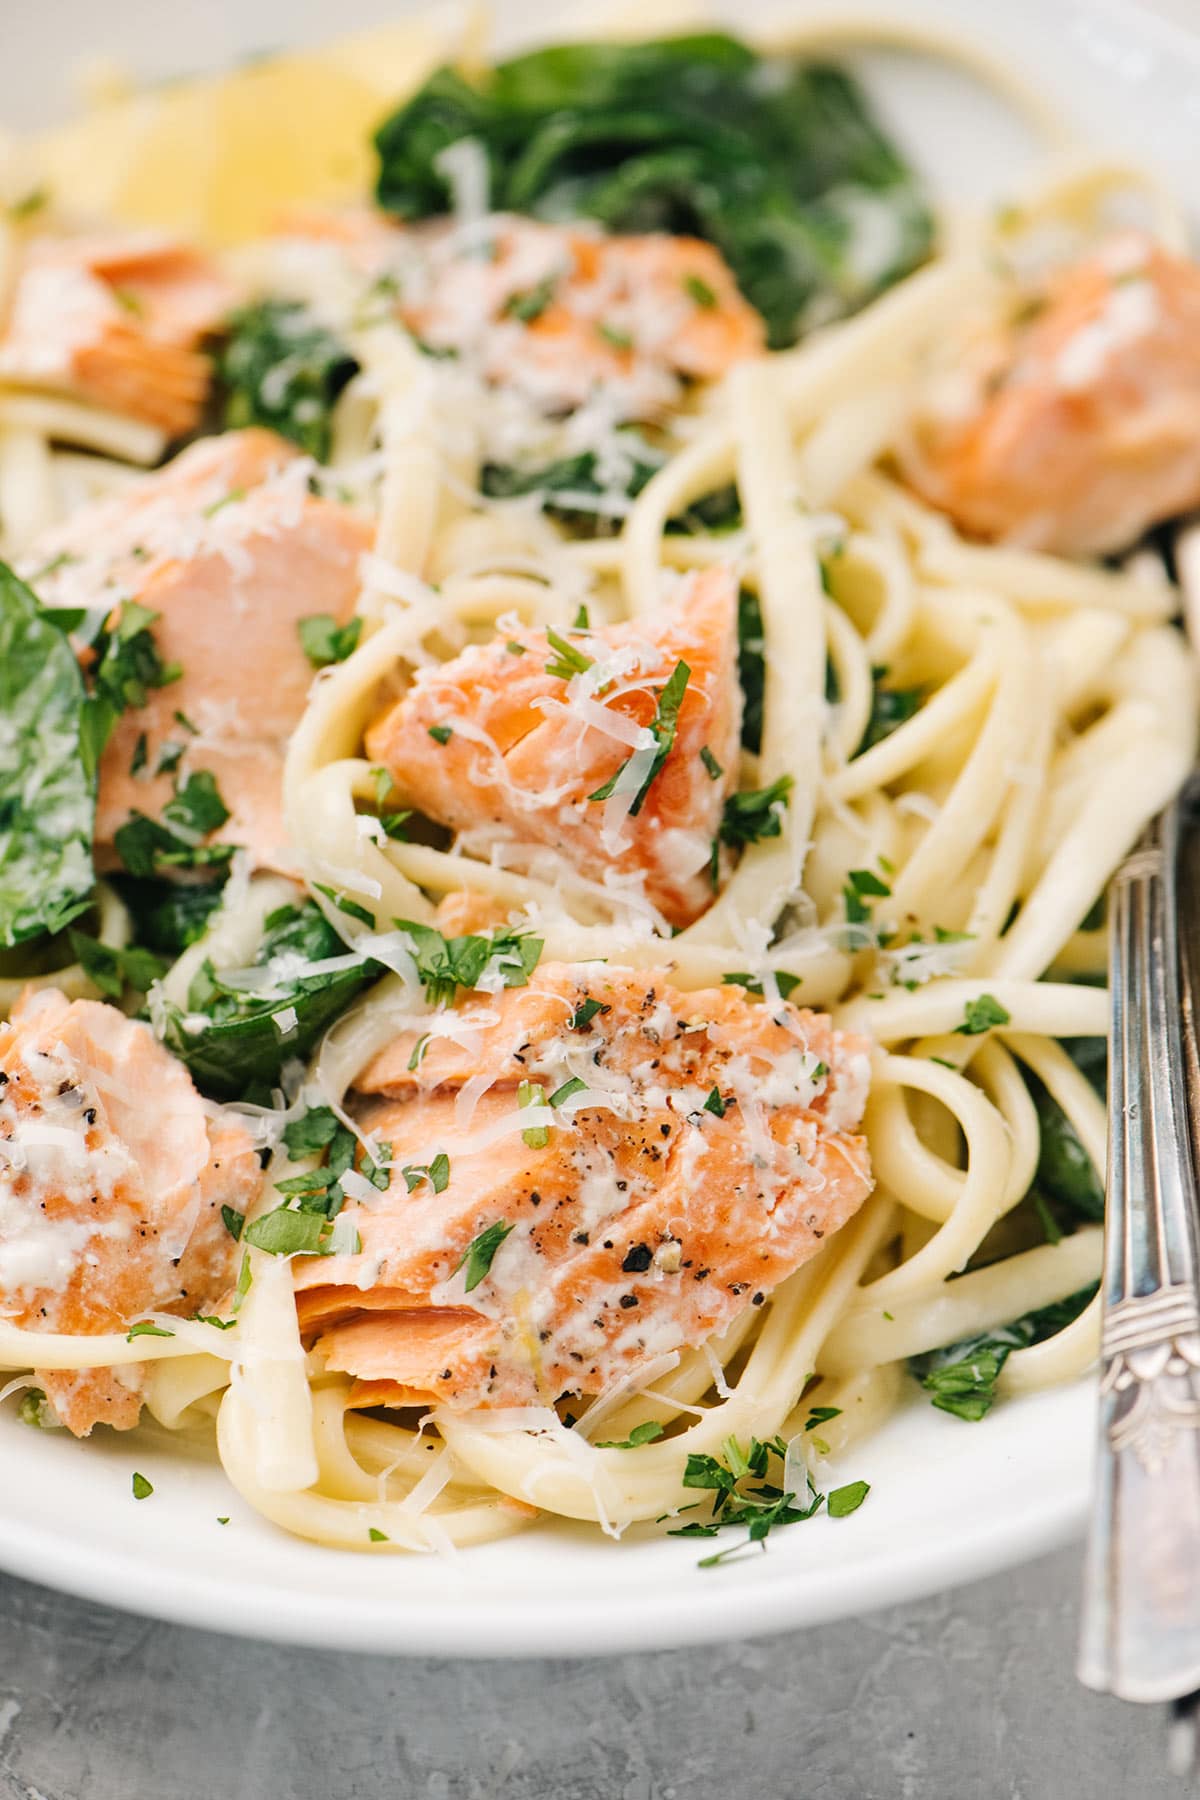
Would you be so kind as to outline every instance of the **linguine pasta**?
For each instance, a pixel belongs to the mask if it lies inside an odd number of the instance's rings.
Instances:
[[[864,1122],[875,1186],[865,1204],[811,1259],[713,1339],[648,1358],[631,1376],[565,1405],[366,1409],[300,1331],[292,1260],[248,1243],[233,1326],[149,1313],[167,1336],[46,1332],[0,1321],[0,1366],[36,1386],[31,1370],[136,1369],[147,1412],[167,1431],[212,1436],[228,1478],[250,1505],[283,1528],[323,1544],[380,1552],[469,1546],[549,1516],[585,1520],[614,1535],[688,1505],[687,1459],[725,1457],[730,1440],[785,1443],[784,1487],[798,1493],[916,1392],[908,1361],[980,1337],[1094,1287],[1102,1264],[1099,1222],[1039,1233],[1034,1210],[1047,1094],[1095,1170],[1104,1170],[1104,1103],[1069,1049],[1106,1031],[1104,930],[1090,917],[1119,861],[1191,767],[1196,735],[1196,682],[1168,572],[1154,555],[1104,563],[967,539],[902,478],[928,373],[965,317],[1001,322],[1011,313],[1021,251],[1036,230],[1088,239],[1105,207],[1140,184],[1128,170],[1084,167],[1051,180],[1006,217],[947,234],[948,248],[846,320],[690,388],[657,428],[655,471],[598,531],[582,532],[531,495],[496,499],[480,489],[499,402],[470,368],[428,355],[410,333],[371,314],[370,281],[326,247],[279,236],[240,246],[225,259],[242,295],[303,301],[349,349],[357,369],[335,405],[325,483],[336,485],[374,520],[374,548],[362,559],[356,647],[318,676],[287,751],[282,800],[289,853],[276,871],[238,869],[217,912],[147,996],[152,1021],[183,1008],[198,970],[251,965],[270,917],[303,883],[343,942],[347,959],[384,965],[264,1108],[228,1101],[270,1156],[247,1226],[279,1205],[274,1184],[304,1170],[279,1141],[283,1123],[320,1104],[361,1135],[350,1105],[361,1071],[404,1031],[437,1029],[408,950],[385,921],[431,922],[445,897],[468,894],[543,942],[542,961],[661,971],[682,991],[754,983],[767,1005],[790,993],[871,1042],[870,1093]],[[386,696],[497,632],[570,627],[584,606],[593,627],[653,618],[694,571],[728,567],[762,622],[762,740],[742,753],[742,788],[792,784],[774,833],[746,843],[709,906],[677,932],[638,897],[545,846],[385,834],[375,828],[377,779],[363,736]],[[9,385],[0,391],[0,513],[10,560],[95,498],[116,496],[166,449],[155,429],[92,404]],[[1003,1400],[1083,1373],[1098,1350],[1097,1302],[1039,1341],[1013,1344],[994,1386]],[[95,992],[80,964],[23,972],[8,961],[0,1000],[11,1007],[28,979],[74,997]],[[117,886],[101,882],[96,937],[118,950],[135,935]],[[732,485],[739,505],[733,526],[674,523]],[[1151,226],[1173,244],[1179,224],[1154,195]],[[880,733],[879,707],[904,694],[908,714]],[[474,228],[462,191],[454,230]]]

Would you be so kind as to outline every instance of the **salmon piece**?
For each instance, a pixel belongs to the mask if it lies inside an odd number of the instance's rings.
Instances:
[[[1200,505],[1200,266],[1167,252],[1140,233],[1121,233],[1086,260],[1052,273],[1015,322],[964,347],[965,366],[950,378],[949,404],[924,413],[905,471],[913,486],[969,533],[1066,555],[1100,555],[1129,546],[1151,525]]]
[[[593,666],[568,681],[546,670],[560,656],[543,632],[527,630],[469,649],[443,665],[417,670],[411,688],[365,734],[369,758],[387,768],[402,803],[479,840],[553,845],[588,874],[603,868],[615,894],[635,884],[670,924],[684,926],[712,901],[711,856],[726,797],[737,778],[742,694],[737,679],[736,583],[730,570],[713,568],[688,579],[658,617],[570,635],[567,641]],[[679,710],[673,747],[635,814],[631,795],[592,799],[630,758],[650,756],[656,702],[679,660],[691,670]],[[706,746],[722,772],[714,780],[700,754]]]
[[[501,215],[467,230],[443,221],[405,228],[365,211],[330,215],[306,210],[282,221],[287,236],[336,249],[358,273],[388,280],[396,290],[396,313],[428,349],[467,357],[487,381],[520,391],[546,416],[574,411],[599,394],[613,422],[655,421],[678,403],[684,380],[717,380],[736,362],[765,351],[764,321],[742,296],[727,263],[713,246],[699,239],[665,234],[605,235],[600,229]]]
[[[185,1068],[159,1044],[148,1025],[130,1020],[113,1005],[68,1000],[54,989],[24,995],[0,1033],[0,1316],[28,1330],[87,1335],[122,1330],[151,1310],[188,1316],[213,1311],[232,1282],[237,1246],[222,1221],[222,1205],[244,1213],[258,1186],[261,1168],[250,1137],[239,1125],[210,1120]],[[85,1436],[101,1420],[124,1428],[137,1422],[136,1370],[40,1371],[37,1379],[70,1431]]]
[[[96,826],[97,859],[102,868],[116,865],[113,836],[134,809],[159,818],[178,777],[209,769],[232,816],[218,836],[249,847],[260,864],[277,861],[285,836],[282,815],[282,766],[288,738],[301,717],[314,673],[298,639],[298,621],[306,615],[329,612],[342,623],[352,615],[359,587],[358,560],[372,542],[372,526],[362,514],[307,492],[308,460],[269,430],[250,429],[201,440],[131,490],[77,512],[31,547],[21,567],[46,605],[92,607],[129,598],[162,615],[152,631],[164,662],[180,664],[181,676],[120,717],[101,760]],[[155,773],[165,754],[168,764],[182,752],[173,772]]]
[[[434,1036],[418,1058],[414,1032],[398,1037],[358,1075],[352,1105],[361,1127],[392,1147],[394,1173],[387,1194],[351,1210],[362,1245],[358,1254],[298,1260],[295,1275],[300,1323],[332,1369],[355,1376],[364,1404],[437,1402],[455,1407],[546,1403],[566,1393],[596,1393],[663,1353],[700,1343],[768,1295],[858,1209],[872,1187],[866,1143],[858,1133],[869,1080],[868,1045],[784,1001],[768,1009],[734,987],[683,993],[658,974],[592,965],[548,964],[526,986],[466,1004],[453,1016],[456,1039]],[[545,1099],[576,1079],[584,1085],[561,1097],[549,1123],[530,1110],[530,1086]],[[441,1193],[418,1174],[444,1150],[451,1168]],[[471,1268],[470,1247],[491,1231],[492,1260]]]
[[[157,233],[132,232],[116,235],[34,240],[23,254],[0,346],[0,379],[86,400],[158,427],[173,438],[195,429],[209,392],[212,364],[196,347],[217,328],[235,300],[233,290],[212,262],[195,250]]]

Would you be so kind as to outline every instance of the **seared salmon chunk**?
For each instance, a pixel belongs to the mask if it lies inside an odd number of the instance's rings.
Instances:
[[[352,1209],[362,1251],[297,1264],[299,1318],[330,1367],[359,1378],[361,1403],[435,1401],[455,1407],[544,1403],[566,1393],[596,1393],[663,1353],[700,1343],[765,1298],[857,1210],[872,1187],[866,1142],[858,1133],[869,1080],[868,1045],[786,1002],[759,1004],[734,987],[684,993],[660,976],[593,965],[548,964],[527,985],[460,1008],[452,1037],[433,1035],[419,1055],[415,1033],[399,1037],[359,1075],[354,1103],[360,1125],[392,1150],[388,1193]]]
[[[130,1020],[112,1005],[67,999],[53,988],[26,995],[0,1030],[0,1317],[29,1330],[86,1335],[123,1330],[151,1310],[191,1315],[213,1311],[233,1280],[236,1245],[222,1219],[222,1206],[244,1213],[256,1190],[261,1170],[250,1137],[239,1125],[209,1118],[185,1068],[158,1043],[148,1025]],[[141,1404],[132,1370],[41,1371],[37,1378],[64,1425],[85,1436],[98,1421],[124,1427],[135,1425]]]
[[[1200,505],[1200,267],[1134,232],[1108,239],[1088,260],[1056,271],[1029,296],[1010,326],[962,345],[955,370],[937,384],[919,426],[905,469],[914,486],[970,533],[1065,555],[1098,555],[1128,547],[1154,524]]]
[[[131,232],[113,236],[34,239],[22,257],[0,343],[0,379],[90,402],[160,428],[170,437],[181,437],[197,426],[211,382],[212,361],[197,348],[204,336],[217,330],[233,299],[232,290],[213,264],[200,253],[154,232]]]
[[[301,716],[314,673],[299,637],[299,620],[323,612],[343,623],[352,614],[360,586],[358,561],[373,539],[370,521],[348,506],[309,493],[307,460],[273,432],[251,429],[201,440],[129,491],[81,510],[31,548],[21,568],[48,606],[112,607],[114,620],[129,600],[160,616],[152,628],[157,650],[176,675],[120,717],[101,761],[96,826],[98,861],[113,866],[113,836],[134,809],[157,818],[179,779],[196,770],[209,770],[231,815],[220,836],[251,849],[259,863],[277,860],[284,843],[281,785],[286,742]]]
[[[656,618],[562,635],[522,629],[416,673],[410,690],[367,730],[367,755],[387,769],[403,803],[464,834],[481,850],[500,843],[549,844],[589,874],[601,868],[614,899],[634,888],[675,927],[693,921],[711,901],[713,848],[725,799],[736,781],[741,713],[737,668],[736,586],[731,572],[718,568],[689,579]]]

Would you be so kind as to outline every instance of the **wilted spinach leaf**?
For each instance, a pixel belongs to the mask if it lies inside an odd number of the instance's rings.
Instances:
[[[763,60],[746,45],[718,32],[633,44],[569,44],[541,50],[498,65],[475,85],[448,68],[439,71],[377,131],[378,201],[403,219],[448,211],[452,196],[441,152],[464,137],[480,143],[489,162],[492,206],[549,219],[595,218],[610,230],[690,232],[718,245],[747,297],[764,317],[774,348],[792,342],[807,325],[851,312],[923,259],[931,243],[931,216],[910,172],[872,117],[862,92],[844,71],[826,64]]]
[[[741,737],[744,748],[755,754],[761,752],[765,674],[763,624],[758,596],[751,589],[741,588],[738,599],[738,672],[744,700]]]
[[[108,878],[133,917],[135,942],[159,954],[174,958],[202,935],[209,919],[221,902],[224,880],[190,883],[159,878],[116,875]]]
[[[60,929],[87,909],[94,884],[92,845],[95,804],[95,782],[85,769],[80,736],[86,696],[83,677],[63,628],[7,566],[0,562],[0,946],[8,947]]]
[[[301,302],[268,298],[238,310],[229,321],[229,338],[219,358],[218,374],[226,390],[225,426],[264,425],[284,435],[319,461],[327,460],[331,446],[331,408],[359,366],[349,351]]]
[[[1094,1284],[1058,1302],[1036,1310],[990,1332],[909,1359],[909,1367],[937,1407],[969,1421],[980,1420],[994,1404],[997,1379],[1011,1352],[1045,1340],[1072,1322],[1090,1302],[1096,1290]]]
[[[272,913],[254,963],[272,975],[266,986],[250,987],[227,981],[207,960],[191,984],[186,1010],[166,1001],[159,1027],[165,1043],[188,1066],[201,1090],[220,1098],[267,1097],[286,1061],[307,1056],[322,1033],[366,985],[384,972],[373,961],[338,971],[313,974],[295,973],[298,958],[307,964],[342,955],[346,946],[312,900]],[[189,1029],[203,1014],[209,1022],[198,1030]]]

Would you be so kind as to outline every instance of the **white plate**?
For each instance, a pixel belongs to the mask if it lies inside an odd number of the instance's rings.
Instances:
[[[21,1427],[8,1406],[0,1419],[0,1566],[110,1604],[224,1630],[362,1650],[461,1655],[592,1653],[732,1637],[811,1624],[911,1597],[1019,1562],[1065,1540],[1081,1526],[1088,1491],[1092,1390],[1085,1384],[1001,1406],[977,1426],[939,1414],[917,1398],[839,1472],[839,1479],[868,1478],[873,1490],[862,1510],[843,1522],[821,1517],[772,1537],[769,1553],[701,1572],[695,1542],[645,1539],[614,1544],[585,1528],[544,1528],[446,1560],[436,1557],[358,1557],[296,1542],[249,1514],[214,1465],[186,1460],[146,1439],[102,1433],[88,1445]],[[976,43],[1020,66],[1099,147],[1153,163],[1182,195],[1190,192],[1200,111],[1200,40],[1135,10],[1057,0],[1010,0],[1002,7],[963,6],[962,0],[875,0],[873,18],[961,30],[969,19]],[[908,54],[872,50],[860,64],[909,149],[940,191],[955,200],[998,193],[1032,161],[1032,141],[1012,113],[962,75]],[[325,0],[234,0],[189,10],[123,0],[105,11],[106,47],[148,75],[213,63],[273,42],[316,40],[331,24]],[[0,100],[7,118],[33,117],[43,95],[60,103],[64,42],[97,47],[92,0],[60,0],[23,18],[21,55],[0,66]],[[360,0],[339,10],[339,26],[366,25],[395,13],[395,0]],[[134,1502],[129,1479],[137,1467],[155,1484],[152,1499]],[[778,21],[788,9],[767,3],[738,13]],[[528,39],[528,6],[500,9]]]

